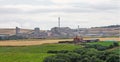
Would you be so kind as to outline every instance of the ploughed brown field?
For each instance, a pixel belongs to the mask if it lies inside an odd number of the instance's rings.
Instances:
[[[73,39],[54,39],[54,40],[39,40],[39,39],[30,39],[30,40],[5,40],[5,41],[0,41],[0,46],[29,46],[29,45],[41,45],[41,44],[46,44],[47,43],[49,44],[49,43],[58,43],[59,41],[72,41]],[[96,39],[100,39],[100,41],[116,40],[115,41],[120,41],[120,38],[96,38]],[[86,40],[86,39],[91,39],[91,38],[84,38]],[[93,38],[92,38],[93,39]]]

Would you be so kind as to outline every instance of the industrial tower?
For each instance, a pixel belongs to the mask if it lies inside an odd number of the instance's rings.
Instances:
[[[58,26],[60,29],[60,17],[58,17]]]

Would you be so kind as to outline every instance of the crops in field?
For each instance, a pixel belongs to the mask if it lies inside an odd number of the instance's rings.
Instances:
[[[42,62],[45,57],[50,55],[54,55],[52,54],[47,54],[47,51],[50,50],[72,50],[76,48],[79,48],[79,46],[76,46],[72,44],[43,44],[45,45],[31,46],[17,47],[0,47],[0,62]]]
[[[92,42],[87,44],[97,44],[105,46],[109,46],[109,45],[113,44],[113,41],[103,41],[99,42]],[[120,46],[120,42],[118,42],[119,44]]]
[[[50,55],[54,55],[53,54],[39,53],[0,53],[0,62],[43,62],[43,59],[48,56]]]

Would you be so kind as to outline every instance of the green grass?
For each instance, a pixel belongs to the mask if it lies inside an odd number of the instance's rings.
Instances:
[[[37,46],[32,46],[18,47],[0,47],[0,62],[43,62],[43,59],[48,56],[50,55],[54,55],[52,54],[47,54],[46,52],[49,50],[72,50],[76,48],[80,48],[80,45],[79,47],[75,45],[71,44],[46,44]]]
[[[0,53],[0,62],[43,62],[43,59],[48,56],[50,55],[54,55],[53,54],[41,53]]]
[[[100,42],[96,42],[86,43],[89,44],[98,44],[104,46],[108,46],[114,43],[111,41],[102,41]],[[120,41],[119,44],[120,46]]]
[[[120,47],[118,47],[113,49],[112,48],[112,52],[116,53],[116,54],[120,55]]]
[[[33,46],[29,46],[15,47],[5,46],[7,47],[0,47],[0,62],[43,62],[43,59],[48,56],[53,55],[55,54],[47,54],[47,51],[52,50],[72,50],[77,48],[81,48],[82,47],[77,45],[71,44],[42,44],[44,45]],[[107,46],[113,43],[114,42],[93,42],[88,44],[98,44],[102,45]],[[116,49],[115,50],[111,50],[113,51],[117,53],[118,53],[119,50],[120,52],[120,50]],[[119,43],[120,45],[120,42]]]
[[[34,46],[30,46],[16,47],[0,47],[0,54],[2,52],[6,53],[5,52],[17,53],[15,52],[19,53],[17,52],[21,53],[23,52],[26,53],[45,53],[49,50],[72,50],[76,48],[80,48],[78,46],[71,44],[43,44],[45,45]]]

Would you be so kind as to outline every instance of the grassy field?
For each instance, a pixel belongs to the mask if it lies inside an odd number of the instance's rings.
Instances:
[[[50,55],[54,55],[53,54],[39,53],[0,53],[0,62],[43,62],[43,59],[48,56]]]
[[[108,46],[114,43],[111,41],[102,41],[100,42],[92,42],[87,44],[99,44],[104,46]],[[120,41],[119,44],[120,46]]]
[[[42,44],[44,45],[32,46],[25,46],[21,47],[23,46],[19,47],[9,47],[11,46],[2,47],[1,45],[0,50],[0,62],[42,62],[44,58],[50,55],[54,55],[52,54],[47,54],[47,51],[52,50],[72,50],[77,48],[81,48],[81,46],[80,45],[66,44]],[[106,46],[110,45],[111,44],[113,43],[111,42],[95,42],[97,43],[94,42],[89,44],[100,44]],[[112,51],[118,53],[119,53],[120,49],[119,51],[119,48],[116,48],[110,51]],[[119,43],[120,45],[120,42]]]
[[[33,42],[33,44],[33,45],[29,46],[28,45],[26,46],[14,46],[16,45],[12,46],[8,46],[10,45],[4,46],[0,46],[0,62],[43,62],[43,59],[48,56],[51,55],[55,55],[53,54],[47,54],[47,51],[52,50],[72,50],[77,48],[81,48],[81,46],[80,45],[68,44],[43,44],[41,45],[37,44],[39,45],[34,45],[34,44]],[[88,44],[98,44],[102,45],[107,46],[111,45],[113,42],[109,41],[104,42],[105,41],[100,42],[92,42]],[[112,51],[118,54],[120,50],[119,51],[119,47],[117,48],[115,48],[109,51]],[[34,42],[35,42],[36,43],[35,44],[41,42],[37,40],[38,41],[31,41]],[[5,41],[5,42],[9,44],[9,42]],[[24,42],[22,41],[18,41],[18,43],[20,42]],[[67,39],[65,40],[69,40],[71,39]],[[49,43],[50,41],[49,39],[49,41],[47,40]],[[24,41],[27,42],[29,41]],[[120,41],[119,44],[120,46]],[[32,43],[29,43],[31,44],[32,44]],[[55,41],[56,43],[56,40]]]
[[[71,44],[46,44],[42,45],[36,46],[31,46],[17,47],[0,47],[0,62],[42,62],[45,57],[50,55],[54,55],[52,54],[47,54],[46,52],[49,50],[72,50],[76,48],[80,48],[80,46],[78,46]]]
[[[20,53],[22,52],[27,53],[45,53],[49,50],[71,50],[75,48],[80,48],[76,45],[70,44],[44,44],[42,45],[34,46],[30,46],[16,47],[8,47],[10,46],[6,47],[0,47],[0,54],[2,52],[6,53],[5,52],[9,53],[7,52],[13,53],[17,53],[15,52]]]

